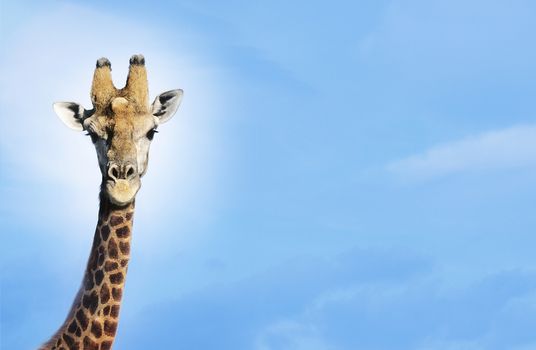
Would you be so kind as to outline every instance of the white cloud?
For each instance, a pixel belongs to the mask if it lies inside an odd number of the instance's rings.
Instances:
[[[530,166],[536,165],[536,125],[522,125],[484,133],[476,136],[435,146],[423,152],[390,163],[387,167],[388,171],[405,179],[416,180],[426,179],[451,174],[465,172],[476,172]]]
[[[122,88],[126,79],[129,57],[136,53],[144,53],[147,63],[151,99],[161,92],[175,88],[183,88],[186,96],[174,119],[162,126],[151,148],[149,167],[137,200],[136,229],[151,231],[151,235],[141,235],[137,242],[147,254],[156,248],[154,242],[181,229],[181,215],[190,217],[209,216],[218,182],[216,175],[222,171],[225,153],[225,146],[219,137],[218,125],[229,106],[229,89],[223,89],[223,74],[220,69],[207,63],[196,50],[195,45],[176,30],[171,34],[144,22],[142,26],[138,23],[79,6],[63,5],[54,9],[32,16],[25,17],[27,22],[3,38],[4,55],[0,59],[3,80],[0,93],[2,128],[1,157],[10,167],[4,172],[17,181],[1,187],[2,193],[9,193],[27,206],[24,215],[42,215],[44,227],[52,227],[55,222],[67,222],[80,236],[74,234],[73,240],[92,235],[96,220],[98,187],[100,179],[94,148],[84,135],[65,128],[52,111],[53,101],[76,101],[90,108],[89,91],[96,59],[105,55],[111,60],[115,85]],[[13,215],[21,215],[20,208],[7,209]],[[158,223],[174,229],[158,230]]]

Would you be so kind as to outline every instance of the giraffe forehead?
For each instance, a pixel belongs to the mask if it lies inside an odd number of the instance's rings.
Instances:
[[[117,97],[113,99],[112,99],[110,103],[110,106],[112,110],[115,114],[125,114],[130,112],[133,111],[133,107],[126,98],[122,97]]]
[[[137,114],[120,114],[112,116],[109,120],[111,124],[114,134],[119,134],[124,136],[129,135],[135,136],[140,133],[144,133],[155,126],[154,118],[152,116],[143,114]]]
[[[105,132],[113,131],[114,134],[119,133],[123,135],[130,134],[134,136],[139,133],[144,133],[155,126],[155,121],[153,115],[146,113],[141,113],[134,111],[123,111],[126,113],[114,113],[105,111],[103,113],[95,115],[94,117],[97,122],[98,127]]]

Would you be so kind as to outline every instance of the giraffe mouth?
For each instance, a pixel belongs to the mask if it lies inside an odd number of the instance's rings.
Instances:
[[[133,201],[137,193],[141,186],[140,177],[136,177],[129,180],[108,180],[106,183],[106,191],[111,202],[116,205],[121,206],[127,205]]]

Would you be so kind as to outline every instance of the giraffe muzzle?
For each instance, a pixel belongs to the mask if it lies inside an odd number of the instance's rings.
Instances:
[[[108,169],[108,177],[106,183],[106,191],[111,202],[119,206],[127,205],[133,201],[141,185],[140,177],[137,170],[135,163],[127,162],[122,163],[114,162],[110,162]]]
[[[129,180],[135,177],[138,173],[135,164],[131,162],[121,163],[114,163],[109,164],[108,171],[108,176],[111,180],[115,181],[122,180]]]

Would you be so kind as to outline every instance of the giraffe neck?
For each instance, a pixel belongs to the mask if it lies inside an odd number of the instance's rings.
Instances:
[[[111,349],[116,333],[122,296],[129,260],[134,202],[120,209],[101,196],[101,201],[98,221],[88,262],[81,287],[65,322],[53,338],[40,349],[79,349],[102,350]]]

